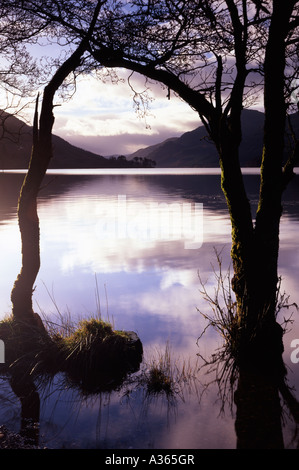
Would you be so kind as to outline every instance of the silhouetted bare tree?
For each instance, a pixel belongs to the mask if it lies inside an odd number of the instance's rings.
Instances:
[[[41,87],[51,75],[53,65],[58,58],[43,57],[42,46],[58,42],[53,32],[57,32],[57,27],[53,25],[49,19],[42,19],[23,9],[21,1],[2,0],[0,4],[0,116],[0,139],[8,139],[18,143],[23,130],[21,125],[17,128],[12,124],[11,115],[19,115],[21,119],[25,119],[26,108],[34,102],[37,93],[37,89]],[[36,51],[40,47],[39,57],[36,56]]]
[[[109,69],[119,67],[129,69],[164,85],[169,99],[172,90],[197,112],[218,152],[221,171],[221,185],[226,198],[232,225],[232,256],[234,271],[233,288],[237,298],[239,327],[243,334],[244,355],[248,357],[253,337],[255,346],[267,361],[269,351],[281,351],[281,330],[276,322],[276,308],[278,273],[279,229],[282,210],[282,193],[292,177],[297,160],[298,145],[294,145],[286,164],[284,161],[286,114],[293,104],[298,77],[298,0],[280,0],[253,1],[237,0],[180,0],[134,0],[127,2],[111,0],[107,2],[88,42],[88,53],[84,64],[87,70],[104,66]],[[253,214],[245,189],[239,159],[239,147],[242,140],[241,116],[243,108],[252,104],[260,91],[263,91],[265,114],[264,145],[262,158],[260,196],[257,213]],[[82,0],[62,5],[58,2],[24,1],[21,8],[60,26],[62,36],[75,43],[86,37],[88,21],[93,2]]]
[[[51,79],[44,89],[40,117],[38,113],[39,97],[37,97],[33,133],[33,145],[29,168],[22,186],[18,206],[18,217],[22,243],[22,267],[12,290],[11,297],[13,308],[13,315],[19,320],[32,323],[38,327],[43,328],[40,318],[32,309],[32,298],[33,286],[40,267],[39,224],[37,205],[37,198],[41,184],[52,156],[52,128],[54,123],[53,102],[55,94],[69,74],[78,68],[89,45],[89,38],[93,31],[100,10],[105,3],[105,0],[93,5],[93,14],[90,20],[88,32],[71,55],[59,66]]]
[[[298,144],[293,149],[284,167],[285,132],[287,111],[291,106],[297,84],[298,72],[298,0],[279,1],[209,0],[155,1],[133,0],[129,2],[113,1],[107,3],[104,16],[97,23],[93,34],[89,41],[89,52],[95,62],[88,58],[89,67],[126,68],[166,86],[168,98],[172,90],[191,106],[199,115],[218,151],[222,188],[226,198],[232,224],[232,248],[231,253],[234,269],[233,288],[237,298],[240,328],[243,333],[244,355],[248,356],[253,336],[255,347],[265,358],[269,359],[267,351],[273,351],[272,346],[281,353],[281,330],[276,322],[276,308],[278,273],[279,229],[282,210],[282,193],[293,175],[293,169],[297,162]],[[243,108],[252,104],[257,94],[263,90],[265,114],[264,147],[262,156],[260,198],[257,213],[253,214],[245,189],[239,159],[239,147],[242,139],[241,117]],[[70,38],[81,38],[86,36],[85,23],[89,13],[90,1],[80,1],[80,11],[71,5],[58,9],[57,2],[53,2],[52,10],[43,9],[41,15],[58,23],[69,32]],[[26,1],[26,8],[33,9],[41,2]]]

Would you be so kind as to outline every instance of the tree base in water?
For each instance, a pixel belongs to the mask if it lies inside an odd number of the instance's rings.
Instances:
[[[287,373],[286,368],[284,364],[282,355],[284,350],[283,341],[283,336],[284,332],[282,327],[275,321],[270,322],[272,323],[262,325],[248,338],[245,337],[241,343],[239,349],[239,357],[237,358],[240,368],[259,373],[266,376],[273,381],[280,384],[284,379]]]
[[[15,376],[27,374],[33,378],[40,378],[44,376],[53,376],[59,373],[63,372],[71,385],[76,386],[86,393],[111,390],[122,383],[125,377],[139,369],[143,354],[142,344],[136,333],[113,330],[110,324],[103,321],[93,319],[80,322],[77,329],[67,336],[57,333],[51,334],[45,329],[35,328],[27,322],[23,323],[11,317],[0,322],[0,338],[5,344],[5,363],[1,364],[0,372]]]

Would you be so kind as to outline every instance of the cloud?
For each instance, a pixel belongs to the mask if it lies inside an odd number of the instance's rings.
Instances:
[[[193,130],[201,124],[198,114],[186,103],[171,91],[168,100],[168,90],[162,85],[149,80],[139,74],[117,69],[117,78],[108,76],[97,77],[91,75],[78,77],[74,94],[65,100],[58,91],[55,97],[55,114],[54,133],[76,146],[104,156],[117,155],[129,155],[141,148],[156,144],[172,137],[178,137],[185,132]],[[145,116],[136,113],[136,105],[134,108],[134,92],[146,92],[148,99],[148,109]],[[30,109],[27,118],[31,122],[34,109]]]
[[[170,137],[175,137],[181,135],[182,132],[178,133],[167,128],[163,129],[160,129],[158,133],[154,134],[150,133],[138,134],[140,133],[124,133],[106,136],[105,135],[87,136],[77,134],[67,135],[63,133],[59,132],[59,135],[67,140],[74,145],[100,155],[106,156],[117,155],[129,155],[137,150],[163,141]]]
[[[105,83],[93,77],[79,77],[75,93],[70,100],[55,108],[55,118],[54,133],[75,145],[105,156],[116,154],[129,154],[141,148],[158,143],[170,137],[175,137],[195,128],[200,124],[198,116],[189,106],[176,96],[171,95],[171,99],[167,100],[167,92],[160,84],[146,83],[145,78],[135,74],[129,85],[127,80],[128,72],[120,70],[118,84],[113,83],[109,80]],[[141,117],[136,112],[133,99],[134,95],[131,86],[138,92],[147,91],[149,102],[149,108],[147,114]]]

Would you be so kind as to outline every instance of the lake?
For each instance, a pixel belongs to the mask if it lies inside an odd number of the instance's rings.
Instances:
[[[39,445],[49,448],[159,449],[236,449],[235,412],[228,405],[223,414],[216,385],[205,386],[211,379],[201,369],[198,373],[198,352],[207,358],[223,343],[217,333],[209,328],[197,342],[207,323],[199,312],[209,312],[209,306],[201,296],[201,280],[212,293],[216,283],[214,271],[218,270],[216,252],[221,254],[223,271],[230,268],[230,223],[226,205],[220,186],[219,170],[213,169],[134,169],[129,170],[53,170],[48,172],[39,199],[41,266],[33,296],[35,311],[48,320],[59,324],[62,316],[75,322],[96,314],[111,321],[116,329],[131,330],[137,333],[143,344],[145,362],[161,357],[167,349],[178,369],[187,364],[196,374],[181,384],[175,397],[170,400],[162,394],[150,397],[141,389],[128,384],[111,393],[84,395],[77,390],[64,387],[60,377],[40,390],[40,412]],[[10,293],[21,266],[21,246],[16,214],[18,195],[25,172],[7,171],[0,174],[0,244],[2,248],[0,272],[0,319],[10,312]],[[281,245],[279,263],[282,286],[293,302],[298,302],[299,234],[299,178],[297,174],[284,196],[284,212],[281,225]],[[20,427],[20,402],[3,379],[1,391],[0,423],[17,432]],[[289,368],[289,380],[299,398],[299,364],[291,362],[292,340],[299,338],[299,316],[294,310],[292,327],[285,337],[284,359]],[[244,180],[254,211],[258,199],[259,177],[254,169],[245,169]],[[288,418],[283,429],[285,448],[295,448],[299,443],[293,440],[294,424]]]

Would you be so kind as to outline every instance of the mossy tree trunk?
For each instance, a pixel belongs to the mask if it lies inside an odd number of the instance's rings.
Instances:
[[[280,1],[274,0],[269,35],[266,47],[265,72],[265,111],[266,115],[263,160],[261,171],[261,191],[259,208],[255,223],[244,185],[239,158],[239,147],[242,140],[241,118],[247,77],[250,72],[248,68],[248,50],[250,46],[250,27],[247,11],[246,2],[242,2],[242,15],[234,1],[225,1],[235,55],[235,77],[229,97],[224,106],[222,97],[223,91],[223,60],[220,53],[215,55],[217,66],[215,73],[214,97],[213,104],[200,89],[193,89],[176,75],[149,62],[137,56],[134,61],[116,51],[99,43],[94,47],[93,56],[102,64],[108,67],[122,67],[133,70],[161,83],[173,90],[199,114],[217,148],[221,170],[221,183],[230,214],[232,229],[232,247],[231,254],[234,268],[233,289],[237,297],[238,313],[244,332],[244,350],[246,350],[248,341],[255,333],[256,329],[263,329],[262,324],[268,323],[275,332],[274,336],[280,350],[282,341],[277,341],[277,333],[281,335],[275,321],[275,305],[278,279],[277,268],[279,241],[279,226],[281,214],[283,141],[284,137],[286,108],[284,99],[285,61],[286,46],[285,41],[295,0]],[[279,129],[276,134],[277,125]]]
[[[276,323],[276,311],[278,280],[279,230],[282,211],[282,196],[284,184],[283,163],[286,121],[286,110],[284,88],[286,59],[285,54],[285,42],[294,2],[284,2],[274,1],[272,17],[264,64],[264,101],[265,109],[264,142],[261,171],[260,196],[254,229],[250,228],[248,219],[247,227],[235,210],[233,218],[232,254],[235,269],[234,284],[236,294],[246,320],[248,335],[254,338],[266,361],[275,356],[275,351],[281,355],[282,341],[282,331]],[[248,231],[247,236],[243,237],[240,228]],[[246,205],[243,201],[243,207],[246,211]],[[237,218],[238,224],[234,223]]]
[[[285,43],[288,32],[288,26],[294,4],[293,1],[282,2],[274,1],[272,18],[264,63],[264,98],[265,114],[263,155],[261,169],[261,182],[259,203],[256,218],[255,236],[259,279],[266,293],[267,301],[272,311],[275,303],[275,287],[278,281],[277,270],[279,247],[279,230],[282,211],[282,195],[284,187],[285,175],[283,169],[283,162],[285,142],[286,116],[285,89],[284,84],[285,80],[286,52]]]
[[[237,2],[225,0],[223,12],[228,16],[223,31],[223,18],[215,7],[213,20],[206,8],[201,8],[206,27],[216,21],[225,35],[229,33],[229,48],[226,53],[235,55],[234,78],[231,87],[227,87],[224,68],[227,57],[223,53],[222,46],[217,49],[218,37],[219,33],[217,29],[214,53],[215,65],[215,80],[210,98],[209,93],[205,92],[206,84],[203,78],[203,91],[183,79],[184,74],[177,73],[167,66],[170,58],[179,54],[176,34],[167,54],[164,52],[160,58],[150,58],[143,22],[139,23],[137,18],[136,29],[141,28],[146,44],[146,48],[129,48],[129,52],[113,42],[113,30],[109,31],[110,43],[105,33],[103,39],[99,33],[91,38],[89,51],[102,66],[126,68],[135,71],[163,84],[174,91],[199,114],[218,150],[222,176],[222,188],[226,198],[231,219],[232,231],[232,256],[234,271],[233,286],[237,299],[240,322],[244,327],[244,345],[254,335],[257,329],[263,331],[264,337],[272,338],[277,344],[277,350],[281,349],[281,341],[276,341],[282,335],[275,321],[275,312],[278,276],[277,268],[279,244],[279,229],[281,214],[281,198],[286,176],[282,170],[286,109],[284,96],[286,53],[286,39],[289,32],[297,23],[292,16],[296,0],[272,0],[270,11],[261,7],[260,2],[255,2],[257,6],[256,15],[250,20],[248,1]],[[241,116],[246,88],[246,80],[250,70],[256,38],[261,52],[254,57],[264,68],[265,122],[264,137],[264,147],[261,170],[260,199],[255,224],[252,216],[250,204],[247,198],[239,162],[239,147],[242,140]],[[198,29],[200,37],[201,27],[196,22],[191,31]],[[267,22],[261,14],[261,10],[266,11],[268,16]],[[264,36],[259,31],[259,24],[263,25]],[[115,32],[117,38],[119,33],[119,25]],[[227,93],[230,88],[228,98],[223,98]],[[131,28],[128,40],[131,41]],[[188,64],[185,72],[188,76]],[[126,29],[124,35],[124,44],[126,37]],[[80,37],[83,32],[80,28]],[[113,28],[113,22],[109,27]]]

